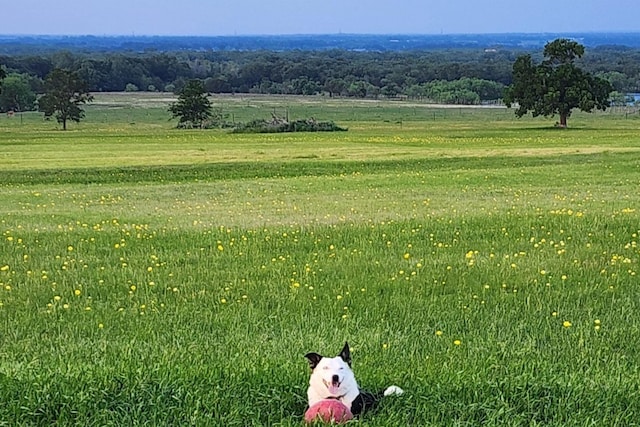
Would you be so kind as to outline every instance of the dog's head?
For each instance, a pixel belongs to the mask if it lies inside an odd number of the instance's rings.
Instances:
[[[324,398],[339,398],[359,389],[351,367],[351,359],[349,346],[346,342],[338,356],[332,358],[324,357],[317,353],[309,353],[305,355],[309,362],[312,372],[310,380],[310,386],[317,393]]]

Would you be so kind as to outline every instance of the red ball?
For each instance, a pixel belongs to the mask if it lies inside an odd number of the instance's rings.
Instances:
[[[350,409],[340,401],[336,399],[325,399],[315,404],[308,409],[305,414],[305,423],[311,423],[317,421],[328,423],[334,423],[338,424],[345,423],[353,418],[353,415]]]

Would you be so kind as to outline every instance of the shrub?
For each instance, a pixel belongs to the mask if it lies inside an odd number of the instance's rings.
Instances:
[[[324,132],[347,131],[347,128],[343,128],[330,121],[316,121],[314,118],[297,120],[289,122],[275,117],[271,120],[259,119],[244,123],[238,123],[232,131],[234,133],[272,133],[295,132]]]

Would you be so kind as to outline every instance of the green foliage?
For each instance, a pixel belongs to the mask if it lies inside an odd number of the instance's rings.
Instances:
[[[407,92],[410,98],[425,98],[435,103],[448,104],[471,105],[479,104],[483,101],[497,100],[501,98],[505,87],[502,83],[467,77],[453,81],[437,80],[427,83],[412,86]]]
[[[29,77],[26,75],[15,74],[11,73],[4,79],[2,91],[0,93],[0,112],[15,111],[32,111],[35,107],[36,95],[31,89],[29,82]]]
[[[2,93],[3,80],[4,80],[6,76],[6,71],[5,73],[4,67],[0,66],[0,93]]]
[[[415,89],[436,81],[454,82],[466,78],[494,82],[501,85],[512,84],[512,67],[517,55],[522,54],[522,50],[502,48],[485,52],[476,48],[462,49],[437,49],[426,51],[394,52],[359,52],[335,50],[325,51],[256,51],[244,50],[152,52],[68,52],[53,54],[2,56],[0,62],[9,72],[26,73],[36,78],[42,79],[56,66],[64,66],[80,75],[94,92],[124,91],[127,84],[133,84],[141,90],[157,89],[172,92],[182,89],[188,80],[198,78],[204,81],[206,90],[211,93],[311,94],[324,93],[329,97],[344,96],[363,98],[394,97],[425,97]],[[576,59],[580,66],[589,73],[611,80],[617,90],[623,93],[640,92],[640,54],[638,49],[601,46]],[[446,95],[436,102],[478,102],[467,90],[477,93],[481,101],[499,99],[502,93],[488,95],[466,87],[453,96]]]
[[[236,124],[232,132],[235,133],[272,133],[295,132],[326,132],[347,131],[347,129],[341,127],[330,121],[317,121],[314,119],[301,119],[292,121],[288,121],[279,119],[267,120],[261,119],[257,119],[249,122]]]
[[[633,78],[629,78],[624,74],[620,72],[617,71],[601,72],[596,75],[608,81],[612,86],[615,91],[622,93],[635,91],[635,82]]]
[[[519,118],[530,112],[535,116],[543,116],[547,117],[559,114],[560,118],[559,126],[565,127],[573,109],[577,108],[585,112],[590,112],[595,109],[604,110],[610,105],[609,96],[613,89],[608,81],[585,72],[576,66],[574,62],[577,58],[581,58],[584,53],[584,47],[576,42],[565,39],[558,39],[547,44],[544,49],[544,59],[541,64],[535,66],[530,55],[520,56],[513,65],[513,83],[505,91],[504,101],[507,106],[517,104],[516,114]]]
[[[212,117],[212,106],[209,100],[202,81],[194,79],[187,82],[183,89],[179,93],[178,100],[170,105],[168,110],[172,114],[172,118],[178,118],[178,128],[203,128],[208,120]]]
[[[581,58],[585,52],[584,46],[575,41],[567,39],[560,38],[546,44],[543,51],[543,54],[545,58],[545,63],[552,66],[556,66],[573,63],[576,59]]]
[[[45,81],[45,94],[38,101],[39,110],[43,112],[46,118],[55,116],[58,123],[62,124],[63,130],[67,130],[67,121],[71,120],[79,123],[85,116],[83,105],[93,100],[93,96],[89,92],[86,82],[76,73],[61,69],[55,68],[47,77]]]

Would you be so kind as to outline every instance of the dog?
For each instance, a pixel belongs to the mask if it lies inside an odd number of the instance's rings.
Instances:
[[[353,415],[358,415],[374,408],[383,396],[398,395],[404,393],[400,387],[391,386],[378,394],[360,390],[354,374],[351,368],[351,358],[349,345],[346,341],[338,356],[331,358],[322,356],[314,352],[308,353],[304,356],[308,361],[312,371],[309,382],[309,387],[307,392],[309,408],[324,399],[337,399],[350,409]]]

